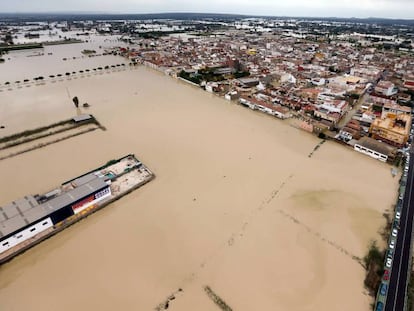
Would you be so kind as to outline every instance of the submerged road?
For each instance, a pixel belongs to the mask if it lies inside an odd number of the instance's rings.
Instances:
[[[410,154],[410,159],[406,190],[404,195],[400,221],[400,226],[395,247],[395,252],[392,265],[390,278],[387,297],[385,307],[385,311],[403,311],[406,297],[407,289],[410,273],[410,266],[412,231],[413,227],[414,207],[414,193],[413,189],[414,181],[414,173],[413,169],[414,159],[414,151],[411,147]]]

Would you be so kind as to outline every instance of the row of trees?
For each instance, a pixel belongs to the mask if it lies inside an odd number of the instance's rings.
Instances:
[[[122,67],[126,66],[123,62],[122,64],[110,65],[106,65],[108,66],[94,68],[90,70],[91,69],[80,70],[77,72],[75,71],[71,72],[67,72],[64,74],[49,75],[49,78],[53,79],[54,78],[59,78],[64,76],[68,77],[72,75],[76,75],[77,73],[81,74],[85,73],[96,72],[113,68]],[[46,78],[42,76],[38,76],[38,77],[33,78],[33,81],[41,81],[45,79]],[[23,82],[26,83],[31,81],[28,79],[24,79]],[[17,84],[20,84],[21,82],[22,81],[18,80],[14,82]],[[132,66],[136,64],[132,62],[128,64],[130,65],[128,66]],[[9,82],[5,82],[5,85],[9,85],[12,83],[8,81]]]

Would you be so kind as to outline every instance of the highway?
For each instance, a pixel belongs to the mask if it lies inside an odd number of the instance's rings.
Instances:
[[[400,226],[395,247],[395,251],[392,265],[387,297],[384,311],[403,311],[406,297],[406,292],[410,274],[410,270],[411,244],[414,213],[414,190],[413,192],[414,178],[413,164],[414,162],[414,149],[411,147],[410,154],[410,159],[406,190],[404,195],[400,221]]]

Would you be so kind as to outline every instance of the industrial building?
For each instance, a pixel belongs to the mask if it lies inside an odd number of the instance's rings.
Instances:
[[[367,137],[363,137],[354,144],[354,150],[367,155],[383,162],[387,162],[389,160],[394,158],[396,153],[396,149],[383,143],[379,142],[374,139]]]
[[[12,202],[0,208],[0,255],[13,247],[26,241],[62,222],[66,219],[111,196],[110,181],[108,177],[100,175],[96,173],[91,173],[64,184],[59,188],[42,195],[28,196]]]

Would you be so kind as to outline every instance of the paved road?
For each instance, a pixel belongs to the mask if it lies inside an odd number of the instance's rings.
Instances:
[[[393,261],[389,286],[385,307],[385,311],[403,311],[406,294],[407,284],[410,274],[409,265],[411,253],[411,244],[413,224],[414,208],[414,192],[413,188],[414,184],[414,173],[413,169],[414,159],[414,151],[412,147],[410,151],[410,160],[407,185],[403,202],[400,227],[395,248],[395,253]]]

